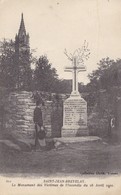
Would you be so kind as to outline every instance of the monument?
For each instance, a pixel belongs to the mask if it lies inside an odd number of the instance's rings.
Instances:
[[[83,57],[85,56],[80,56],[81,51],[83,51],[83,53],[87,50],[79,49],[80,50],[76,50],[70,59],[72,62],[72,66],[70,66],[65,68],[65,71],[72,72],[73,76],[72,83],[72,91],[70,97],[64,101],[63,110],[63,125],[61,133],[62,138],[63,137],[72,137],[81,136],[85,136],[89,135],[88,129],[87,126],[87,103],[81,96],[78,90],[78,73],[84,71],[86,71],[86,68],[84,64],[83,65],[84,60]],[[89,56],[89,53],[88,54]]]

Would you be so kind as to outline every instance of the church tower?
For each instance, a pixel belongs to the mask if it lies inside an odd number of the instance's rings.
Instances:
[[[23,12],[21,15],[21,21],[19,29],[18,34],[16,34],[15,41],[15,52],[20,52],[24,50],[24,51],[28,51],[29,52],[30,51],[29,42],[29,34],[26,33],[25,24],[24,23]]]
[[[22,90],[26,90],[30,89],[31,77],[32,79],[31,72],[30,55],[29,35],[26,31],[24,22],[23,13],[21,15],[21,19],[20,26],[18,32],[15,37],[15,53],[16,75],[16,79],[17,83],[16,85],[16,89]]]

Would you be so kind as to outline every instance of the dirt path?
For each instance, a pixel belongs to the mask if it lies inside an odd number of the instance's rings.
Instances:
[[[31,152],[15,152],[13,151],[9,152],[5,151],[1,151],[0,156],[0,170],[1,174],[9,173],[12,174],[14,173],[21,174],[21,173],[34,175],[35,174],[39,175],[40,176],[63,175],[63,176],[67,174],[72,175],[81,175],[86,174],[88,175],[96,173],[97,174],[107,174],[108,172],[113,174],[121,172],[121,145],[110,145],[100,142],[86,142],[84,143],[76,143],[65,145],[56,150],[57,149],[53,149],[49,151]]]

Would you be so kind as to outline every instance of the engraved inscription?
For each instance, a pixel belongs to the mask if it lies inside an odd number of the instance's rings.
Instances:
[[[86,128],[87,124],[87,106],[86,102],[82,99],[76,100],[70,99],[70,100],[65,102],[64,109],[65,114],[64,121],[64,125],[69,126],[81,126],[79,127],[83,126],[83,127],[85,126]]]

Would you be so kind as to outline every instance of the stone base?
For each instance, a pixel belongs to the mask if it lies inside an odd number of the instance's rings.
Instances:
[[[87,136],[89,135],[89,131],[88,128],[83,128],[73,129],[75,128],[71,129],[70,129],[62,127],[61,136],[62,137],[74,137]]]
[[[86,142],[101,141],[102,139],[96,136],[83,136],[79,137],[66,137],[54,138],[55,143],[56,142],[60,142],[65,144],[74,143]]]

